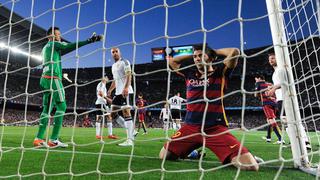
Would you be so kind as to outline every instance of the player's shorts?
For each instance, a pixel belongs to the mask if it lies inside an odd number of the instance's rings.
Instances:
[[[55,104],[65,102],[65,91],[62,83],[61,80],[57,79],[52,79],[52,85],[51,89],[52,87],[53,92],[50,92],[51,80],[51,79],[47,78],[41,78],[40,81],[40,85],[41,89],[45,91],[43,94],[43,105],[49,105],[50,101],[54,104],[51,104],[54,106]],[[52,97],[52,102],[51,99],[51,95]]]
[[[172,119],[181,119],[181,113],[179,109],[171,109],[171,113]]]
[[[244,154],[250,151],[244,146],[240,149],[241,144],[232,134],[228,132],[228,128],[224,126],[220,125],[212,126],[205,128],[206,135],[213,135],[218,134],[220,135],[205,138],[205,146],[215,153],[219,160],[224,164],[230,163],[233,158],[237,156],[240,150],[240,154]],[[200,133],[201,133],[201,125],[196,125],[186,124],[175,133],[172,137],[172,142],[168,142],[163,146],[169,151],[175,155],[180,158],[185,158],[194,150],[202,146],[203,144],[203,138]],[[183,139],[180,139],[187,136],[191,136]]]
[[[164,118],[163,120],[165,123],[169,122],[169,119],[168,118]]]
[[[114,106],[118,106],[120,108],[124,106],[131,106],[132,108],[133,104],[133,94],[129,94],[125,99],[122,95],[118,95],[114,96],[113,100],[112,101],[112,105]]]
[[[96,112],[95,110],[96,114],[97,115],[101,115],[106,114],[109,109],[109,107],[107,105],[103,104],[97,104],[95,105],[96,109]]]
[[[143,113],[139,113],[138,116],[139,122],[144,122],[145,118],[145,114]]]
[[[269,105],[263,105],[263,110],[265,115],[267,119],[275,119],[276,117],[276,112],[277,110],[275,106]]]

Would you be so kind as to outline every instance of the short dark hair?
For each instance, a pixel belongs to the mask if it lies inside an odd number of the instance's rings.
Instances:
[[[205,46],[205,50],[204,48],[205,53],[209,56],[209,58],[215,59],[217,56],[216,52],[210,47],[209,46]],[[202,50],[203,50],[203,46],[201,45],[194,45],[193,47],[193,51]]]
[[[59,27],[51,27],[47,30],[46,35],[48,36],[52,34],[52,30],[55,31],[56,30],[60,30]]]
[[[268,56],[275,55],[275,53],[274,48],[270,48],[272,49],[269,49],[267,53],[268,53]]]
[[[261,80],[265,80],[265,76],[261,74],[257,74],[256,73],[255,78],[260,78]]]

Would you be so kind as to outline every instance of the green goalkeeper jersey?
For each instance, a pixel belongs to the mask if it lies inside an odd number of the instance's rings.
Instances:
[[[53,77],[58,78],[62,81],[62,75],[61,56],[62,56],[76,49],[76,43],[69,43],[53,41],[49,41],[44,47],[42,50],[42,55],[44,63],[43,64],[43,68],[42,77]],[[89,41],[82,41],[78,42],[78,47],[80,47],[90,43]],[[53,49],[53,54],[52,52]]]

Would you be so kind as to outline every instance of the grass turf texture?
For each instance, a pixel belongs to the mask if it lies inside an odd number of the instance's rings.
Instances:
[[[38,127],[0,127],[0,136],[2,133],[2,148],[0,164],[0,177],[7,179],[19,179],[18,175],[20,175],[25,179],[43,179],[42,170],[48,175],[45,179],[71,179],[71,171],[76,179],[127,179],[131,176],[128,172],[128,165],[131,151],[131,147],[120,147],[116,144],[124,140],[105,140],[105,144],[99,142],[95,137],[95,128],[63,128],[61,132],[61,139],[65,142],[71,142],[71,138],[73,133],[73,141],[78,145],[73,147],[70,143],[68,148],[57,148],[48,150],[44,148],[40,149],[32,149],[32,143]],[[161,165],[162,161],[158,159],[158,154],[165,141],[164,139],[165,135],[162,129],[148,129],[148,135],[139,134],[136,139],[131,165],[132,174],[132,179],[161,179]],[[264,131],[250,132],[245,135],[243,131],[234,131],[233,133],[239,140],[245,136],[245,145],[253,154],[263,158],[266,161],[275,160],[279,159],[279,145],[267,143],[260,138],[266,134]],[[199,169],[199,161],[181,160],[179,161],[166,161],[164,166],[167,171],[163,174],[165,179],[199,179],[202,175]],[[203,179],[233,179],[237,173],[237,169],[231,166],[220,168],[221,164],[216,157],[211,151],[207,149],[207,155],[201,165],[204,170]],[[241,171],[237,179],[273,179],[279,170],[281,162],[274,161],[260,167],[260,172],[255,172]],[[293,162],[284,162],[284,168],[280,171],[279,179],[314,179],[315,177],[304,173],[293,168]],[[291,149],[288,147],[282,149],[281,153],[286,160],[291,158]],[[125,138],[125,133],[123,129],[114,129],[114,133],[121,138]],[[313,162],[319,162],[319,156],[315,155],[312,159]],[[318,150],[318,146],[314,144],[314,151]],[[97,168],[102,174],[97,173]],[[44,161],[47,154],[48,153],[46,162]],[[174,131],[170,131],[170,136]],[[106,134],[106,128],[103,133]],[[316,142],[316,136],[313,142]]]

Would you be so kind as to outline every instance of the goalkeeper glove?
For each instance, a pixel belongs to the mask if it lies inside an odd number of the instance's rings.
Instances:
[[[103,39],[103,35],[96,35],[96,33],[91,34],[93,35],[88,39],[88,42],[92,43],[97,41],[101,41]]]

